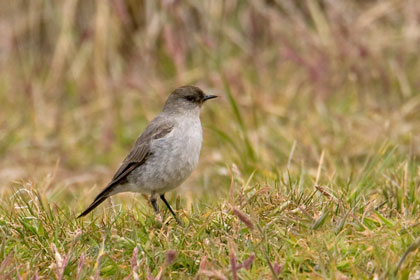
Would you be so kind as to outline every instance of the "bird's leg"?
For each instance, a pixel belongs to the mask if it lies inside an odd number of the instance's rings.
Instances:
[[[163,193],[162,195],[161,193],[160,197],[165,204],[168,208],[169,210],[172,214],[179,225],[183,225],[182,224],[178,218],[177,217],[175,213],[172,209],[170,205],[167,201]]]
[[[152,193],[150,197],[150,201],[154,209],[156,215],[160,217],[160,213],[159,209],[157,205],[157,200],[155,194],[156,193]]]

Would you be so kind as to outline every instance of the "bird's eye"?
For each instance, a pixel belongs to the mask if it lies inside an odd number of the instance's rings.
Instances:
[[[193,96],[185,96],[185,99],[191,102],[193,102],[195,100]]]

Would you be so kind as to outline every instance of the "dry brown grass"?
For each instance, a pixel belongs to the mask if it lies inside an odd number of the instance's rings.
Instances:
[[[419,231],[420,77],[420,3],[414,0],[354,1],[153,1],[143,0],[77,1],[16,0],[0,2],[0,196],[0,275],[25,278],[112,278],[161,276],[174,279],[200,277],[252,279],[261,278],[415,278],[419,275],[418,235]],[[202,115],[205,139],[199,168],[183,188],[176,205],[188,225],[187,229],[157,225],[151,216],[152,212],[144,201],[131,195],[117,196],[88,220],[74,221],[74,217],[108,180],[135,138],[157,113],[171,89],[184,84],[195,84],[224,96],[219,101],[206,107]],[[177,251],[174,263],[164,261]],[[253,232],[241,220],[254,224]]]

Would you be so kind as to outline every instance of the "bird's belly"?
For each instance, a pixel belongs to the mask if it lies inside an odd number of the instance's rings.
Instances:
[[[201,127],[196,127],[192,126],[186,129],[180,131],[184,133],[176,133],[166,138],[159,139],[153,142],[151,149],[151,153],[146,163],[135,170],[128,177],[129,183],[139,192],[151,193],[152,192],[163,193],[172,189],[178,186],[187,179],[198,163],[202,140]]]

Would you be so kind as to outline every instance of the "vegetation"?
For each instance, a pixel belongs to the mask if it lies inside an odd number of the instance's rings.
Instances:
[[[323,1],[162,1],[142,0],[82,1],[15,0],[0,2],[0,279],[11,279],[369,279],[420,279],[420,90],[420,4],[415,0]],[[155,218],[152,208],[141,195],[121,194],[110,199],[86,218],[75,219],[109,180],[133,142],[159,110],[172,89],[183,84],[195,84],[222,96],[203,109],[204,141],[199,167],[181,189],[171,192],[171,201],[186,226],[177,225],[167,210],[163,215],[163,223]]]

